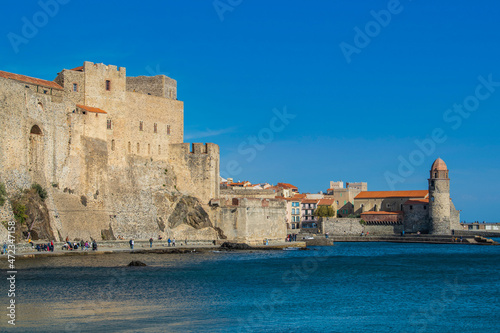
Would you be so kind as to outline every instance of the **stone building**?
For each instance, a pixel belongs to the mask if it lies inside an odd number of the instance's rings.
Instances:
[[[62,70],[52,82],[17,74],[0,71],[0,181],[5,184],[9,199],[0,209],[2,219],[12,219],[12,204],[21,198],[25,190],[38,182],[48,193],[43,205],[48,217],[30,222],[35,228],[42,223],[52,239],[94,239],[123,237],[147,238],[159,236],[195,239],[213,239],[225,237],[217,224],[222,210],[209,206],[210,199],[219,198],[219,147],[212,143],[184,143],[184,102],[177,100],[177,81],[162,75],[151,77],[127,77],[125,67],[84,62],[83,66]]]
[[[449,171],[443,160],[438,157],[431,166],[428,190],[396,191],[383,191],[361,192],[355,197],[354,204],[355,213],[360,215],[368,224],[391,224],[397,226],[402,226],[393,229],[413,233],[417,232],[439,234],[451,234],[452,230],[461,230],[459,211],[455,209],[454,205],[450,197],[450,186]]]
[[[344,181],[330,181],[330,187],[327,191],[327,195],[333,196],[337,207],[337,215],[342,217],[346,217],[355,213],[354,206],[354,199],[359,193],[363,191],[367,191],[367,182],[347,182],[344,188]]]

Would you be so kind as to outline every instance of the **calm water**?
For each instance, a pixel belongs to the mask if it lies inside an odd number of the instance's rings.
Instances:
[[[479,246],[375,243],[339,243],[332,247],[317,247],[309,251],[289,251],[213,253],[173,255],[122,254],[101,256],[50,258],[17,262],[17,331],[34,332],[111,332],[115,331],[134,332],[428,332],[500,332],[500,246]],[[123,267],[133,259],[147,262],[147,267]],[[0,329],[8,329],[3,313]],[[2,308],[7,301],[2,290]]]

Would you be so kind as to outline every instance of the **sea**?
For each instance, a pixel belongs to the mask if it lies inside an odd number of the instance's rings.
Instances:
[[[329,247],[312,247],[308,250],[241,251],[223,252],[215,251],[180,254],[135,254],[131,253],[43,258],[16,261],[15,301],[16,315],[15,326],[8,324],[7,282],[1,284],[1,316],[0,331],[6,332],[306,332],[500,332],[500,246],[476,246],[457,244],[413,244],[367,242],[363,243],[338,243]],[[127,267],[131,260],[140,260],[148,265],[143,267]],[[6,273],[6,257],[1,257],[0,268]]]

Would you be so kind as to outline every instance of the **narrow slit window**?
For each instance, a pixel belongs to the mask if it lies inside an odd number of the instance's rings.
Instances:
[[[157,133],[157,123],[154,123],[154,133]]]
[[[108,119],[107,122],[107,128],[108,130],[112,129],[112,123],[111,119]]]
[[[106,90],[109,91],[111,90],[111,82],[110,80],[106,80],[105,87],[106,85]]]
[[[143,131],[143,121],[140,121],[139,128],[140,131]]]
[[[167,125],[167,135],[170,135],[171,134],[170,125]]]
[[[73,90],[74,92],[78,92],[78,84],[77,83],[73,83]]]

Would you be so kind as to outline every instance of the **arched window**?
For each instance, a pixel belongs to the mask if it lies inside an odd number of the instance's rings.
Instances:
[[[33,125],[31,129],[30,134],[42,135],[42,132],[38,125]]]

